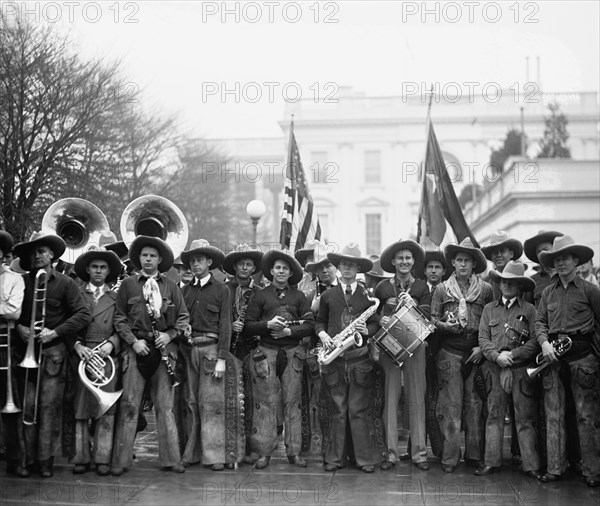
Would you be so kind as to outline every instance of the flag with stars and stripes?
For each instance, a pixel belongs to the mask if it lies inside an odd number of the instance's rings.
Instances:
[[[295,251],[303,247],[307,241],[321,239],[321,229],[316,211],[310,195],[307,182],[300,158],[298,147],[293,132],[293,120],[290,127],[290,136],[288,162],[285,173],[284,182],[284,195],[280,235],[280,243],[282,248]]]

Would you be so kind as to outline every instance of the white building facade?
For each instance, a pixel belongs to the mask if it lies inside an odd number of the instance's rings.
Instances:
[[[254,184],[256,197],[264,201],[268,212],[259,225],[259,240],[269,242],[278,240],[283,184],[282,176],[287,158],[290,118],[294,114],[294,132],[325,239],[341,246],[355,240],[366,254],[379,254],[385,246],[400,238],[415,237],[421,189],[419,170],[425,151],[427,104],[426,97],[368,97],[344,87],[334,103],[315,103],[308,100],[288,104],[281,125],[284,134],[279,138],[259,139],[223,139],[219,141],[231,156],[228,171]],[[599,110],[597,93],[553,94],[538,93],[535,97],[516,97],[510,89],[496,102],[478,97],[464,97],[455,102],[433,98],[431,114],[438,140],[457,193],[465,183],[494,179],[489,163],[491,149],[500,147],[509,129],[521,129],[521,106],[524,114],[524,128],[528,141],[528,155],[536,156],[538,139],[542,137],[548,102],[557,100],[568,119],[569,146],[573,160],[598,160],[599,145],[598,132]],[[551,228],[548,222],[530,225],[535,228]],[[593,177],[593,170],[586,170],[585,177]],[[544,191],[541,185],[536,191]]]

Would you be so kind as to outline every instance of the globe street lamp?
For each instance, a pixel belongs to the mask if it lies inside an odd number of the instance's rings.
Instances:
[[[264,203],[260,200],[252,200],[247,204],[246,211],[251,220],[253,228],[253,245],[256,246],[257,244],[257,226],[259,221],[266,212],[266,208]]]

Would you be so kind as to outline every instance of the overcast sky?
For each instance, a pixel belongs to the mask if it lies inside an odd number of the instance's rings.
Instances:
[[[524,89],[526,78],[525,57],[530,57],[530,80],[536,79],[536,56],[541,57],[541,85],[546,91],[597,91],[599,86],[599,10],[597,1],[496,2],[429,2],[425,13],[422,2],[284,2],[105,2],[100,11],[89,1],[63,7],[60,27],[70,30],[79,50],[87,56],[121,58],[126,77],[124,93],[136,86],[143,90],[148,106],[168,112],[179,111],[185,131],[191,136],[213,138],[275,136],[282,134],[277,122],[283,118],[284,99],[307,98],[321,100],[339,95],[338,86],[350,86],[369,95],[397,95],[422,83],[458,83],[463,94],[472,89],[462,83],[481,83],[474,88],[477,94],[487,82]],[[57,16],[48,8],[39,12],[46,21]]]

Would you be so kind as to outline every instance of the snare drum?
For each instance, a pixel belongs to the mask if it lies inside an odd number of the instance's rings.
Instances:
[[[425,316],[411,300],[398,310],[372,339],[375,345],[392,360],[393,363],[399,367],[408,359],[413,355],[415,351],[436,328]]]

